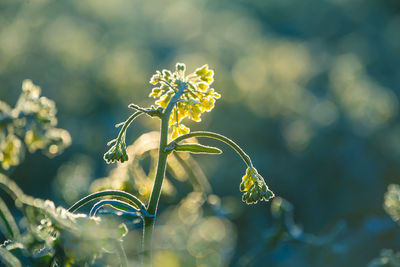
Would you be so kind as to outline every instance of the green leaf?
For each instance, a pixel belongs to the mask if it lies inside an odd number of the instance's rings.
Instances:
[[[175,151],[181,151],[195,153],[217,154],[221,154],[222,152],[219,148],[202,145],[194,143],[190,144],[186,144],[180,145],[176,144],[174,148]]]

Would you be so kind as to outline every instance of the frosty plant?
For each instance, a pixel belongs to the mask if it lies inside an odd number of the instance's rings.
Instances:
[[[27,79],[23,81],[21,93],[14,108],[12,108],[4,102],[0,101],[0,165],[3,170],[8,170],[12,167],[18,165],[22,159],[24,154],[23,140],[26,148],[32,153],[38,150],[42,150],[44,154],[51,157],[56,155],[62,153],[65,148],[69,146],[71,142],[71,138],[69,134],[66,130],[54,127],[57,125],[56,110],[55,102],[41,95],[41,88],[33,83],[32,81]]]
[[[117,138],[109,142],[110,149],[105,153],[104,158],[107,163],[118,161],[122,163],[128,160],[125,138],[127,129],[136,117],[144,114],[161,120],[159,149],[157,170],[150,198],[146,206],[136,197],[122,191],[110,190],[97,192],[77,202],[69,211],[73,211],[91,200],[104,196],[129,199],[129,202],[109,199],[98,202],[91,211],[92,216],[104,205],[110,205],[127,212],[137,212],[141,214],[144,224],[143,246],[144,254],[144,262],[147,266],[151,265],[151,252],[153,231],[161,189],[165,175],[166,163],[169,154],[173,152],[183,152],[210,154],[219,154],[223,152],[218,148],[207,146],[197,143],[188,143],[187,139],[194,137],[214,139],[229,145],[243,160],[247,168],[240,184],[240,189],[243,193],[242,200],[248,204],[252,204],[262,200],[267,201],[275,195],[269,190],[264,180],[254,167],[250,158],[236,143],[224,136],[216,133],[205,131],[190,132],[189,128],[183,123],[186,118],[200,123],[203,113],[211,111],[214,107],[216,100],[222,97],[211,86],[214,79],[214,72],[206,65],[197,69],[192,73],[186,74],[186,65],[178,62],[174,72],[168,70],[158,71],[151,77],[150,82],[154,87],[149,96],[156,99],[155,105],[148,108],[143,108],[135,104],[130,104],[129,108],[136,110],[126,121],[116,125],[121,128]]]

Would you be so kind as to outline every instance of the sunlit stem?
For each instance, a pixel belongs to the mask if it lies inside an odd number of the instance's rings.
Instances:
[[[129,108],[134,109],[138,111],[140,111],[144,113],[148,112],[147,111],[146,109],[141,107],[137,105],[132,103],[133,104],[129,104],[128,107]]]
[[[140,115],[143,114],[143,111],[138,111],[134,113],[123,123],[123,124],[122,128],[119,133],[117,138],[117,142],[120,142],[124,135],[126,131],[129,126],[133,121],[135,119]]]
[[[25,199],[25,195],[15,182],[11,180],[6,176],[0,173],[0,188],[4,190],[13,200],[17,200],[17,199],[21,201],[24,199]]]
[[[249,167],[253,167],[253,165],[250,158],[240,147],[240,146],[230,139],[222,135],[216,133],[205,131],[195,131],[197,132],[192,132],[178,137],[172,141],[171,142],[167,147],[171,145],[173,142],[178,143],[186,139],[193,137],[202,137],[209,138],[221,141],[228,145],[237,152],[242,159],[246,164]]]
[[[3,231],[4,229],[3,234],[6,238],[11,239],[18,240],[20,236],[20,232],[18,227],[15,221],[13,216],[5,203],[1,197],[0,199],[0,222],[1,220],[3,227],[4,225]]]
[[[168,82],[167,80],[163,79],[159,82],[163,82],[164,83],[175,92],[177,92],[177,89]],[[179,88],[178,89],[179,91]]]
[[[123,191],[117,190],[105,190],[103,191],[97,192],[89,195],[81,199],[71,206],[68,210],[68,211],[73,213],[74,212],[84,205],[98,198],[105,197],[120,197],[126,199],[130,201],[138,208],[143,212],[144,210],[147,214],[145,207],[145,206],[138,198],[131,194]]]
[[[159,154],[156,175],[150,199],[147,209],[148,213],[155,216],[156,214],[158,203],[160,196],[163,180],[165,175],[166,163],[168,154],[165,150],[168,140],[168,131],[169,123],[171,112],[173,108],[181,96],[187,85],[187,84],[182,82],[178,87],[177,91],[170,101],[165,110],[162,117],[161,122],[161,129],[159,149]],[[144,256],[144,266],[151,266],[151,255],[153,232],[155,220],[155,217],[145,217],[144,222],[144,230],[143,247],[145,255]]]

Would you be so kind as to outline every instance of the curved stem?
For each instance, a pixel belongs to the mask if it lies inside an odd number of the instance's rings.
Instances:
[[[89,195],[81,199],[71,206],[68,210],[68,211],[73,213],[74,212],[81,207],[91,201],[98,198],[107,196],[120,197],[124,198],[131,201],[134,204],[141,210],[145,210],[145,206],[138,198],[131,194],[123,191],[117,190],[103,190],[105,191],[100,191]]]
[[[173,108],[181,96],[187,84],[182,82],[179,86],[177,91],[172,98],[168,104],[163,114],[161,121],[161,128],[159,150],[159,154],[156,175],[150,199],[147,210],[150,215],[155,215],[152,217],[145,217],[144,220],[143,245],[144,255],[144,266],[151,266],[151,256],[153,233],[154,226],[155,220],[155,216],[157,209],[158,203],[160,196],[162,185],[165,174],[167,157],[168,157],[168,152],[164,151],[167,145],[168,137],[168,132],[170,116]]]
[[[213,132],[203,131],[195,131],[197,132],[192,132],[178,137],[169,143],[168,146],[175,142],[176,143],[192,137],[204,137],[213,139],[221,141],[225,143],[235,150],[235,152],[237,152],[248,167],[252,167],[253,166],[250,158],[235,142],[228,138],[222,135]]]
[[[175,89],[176,88],[172,86],[167,80],[163,79],[159,82],[163,82],[164,83],[169,87],[176,93],[178,91]]]
[[[19,188],[17,184],[6,176],[0,173],[0,188],[2,188],[13,200],[17,200],[18,199],[22,201],[24,198],[25,200],[25,195],[21,189]]]
[[[161,122],[161,129],[159,151],[159,156],[157,169],[156,176],[147,210],[149,213],[155,215],[161,190],[163,179],[165,174],[166,162],[167,157],[168,153],[164,151],[166,146],[167,146],[168,136],[169,119],[170,119],[171,112],[175,104],[179,99],[183,92],[187,84],[183,83],[178,87],[177,92],[172,98],[165,110]]]
[[[135,119],[140,115],[143,114],[143,111],[138,111],[134,113],[123,123],[123,126],[118,135],[117,140],[120,141],[126,131],[129,126],[133,121]]]
[[[1,230],[3,230],[3,234],[7,239],[11,239],[18,240],[20,236],[20,232],[17,224],[16,223],[14,218],[3,199],[0,196],[0,220],[2,221],[2,225]]]
[[[114,199],[109,199],[111,200],[102,200],[98,202],[94,205],[93,206],[89,213],[89,216],[95,216],[100,208],[101,208],[106,205],[110,205],[116,209],[124,211],[137,212],[141,212],[133,206],[123,201],[118,200]]]
[[[133,104],[129,104],[128,107],[129,108],[134,109],[141,112],[146,113],[146,109],[141,107],[137,105],[132,103]]]

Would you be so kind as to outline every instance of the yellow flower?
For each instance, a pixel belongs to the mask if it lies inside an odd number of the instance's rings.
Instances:
[[[208,112],[212,110],[214,108],[215,100],[214,98],[210,98],[206,97],[208,98],[204,98],[201,100],[202,110]]]
[[[178,103],[177,102],[177,106],[173,108],[169,122],[169,125],[178,124],[185,118],[188,112],[188,110],[185,102],[180,103],[182,104]]]
[[[200,82],[202,83],[198,83],[197,86],[201,91],[205,91],[209,88],[209,84],[204,82]]]
[[[274,197],[274,193],[269,189],[261,175],[257,171],[254,167],[247,167],[246,174],[242,177],[242,181],[240,185],[240,191],[244,192],[243,197],[242,195],[242,200],[248,204],[252,204],[262,200],[267,201]]]
[[[161,88],[156,88],[158,87],[154,88],[153,87],[151,94],[150,92],[149,97],[157,98],[161,96],[162,92]]]
[[[178,124],[180,125],[173,125],[172,138],[173,139],[177,138],[178,136],[186,134],[190,132],[190,129],[182,124]]]
[[[214,73],[213,70],[209,70],[208,67],[207,63],[206,65],[203,66],[197,69],[196,70],[195,72],[197,76],[199,76],[201,80],[206,82],[207,83],[211,84],[213,81],[213,77]]]
[[[32,153],[39,149],[43,149],[45,147],[45,143],[43,134],[35,127],[34,126],[33,130],[28,130],[25,134],[25,142],[30,153],[31,152]]]
[[[163,108],[166,108],[173,95],[173,91],[169,91],[168,93],[162,96],[161,97],[157,102],[156,100],[156,104]]]
[[[162,72],[162,77],[167,80],[169,80],[172,75],[171,71],[164,69]]]
[[[202,113],[211,111],[215,105],[215,100],[220,98],[220,96],[214,89],[209,87],[213,81],[214,71],[209,69],[208,65],[205,65],[195,70],[195,72],[185,76],[186,66],[182,63],[177,63],[174,73],[168,70],[164,70],[161,72],[157,71],[155,75],[151,78],[150,83],[158,86],[152,89],[152,91],[148,97],[159,98],[155,103],[162,108],[166,108],[174,95],[177,91],[180,84],[184,83],[186,86],[183,90],[181,97],[176,103],[171,112],[169,126],[173,127],[172,132],[173,137],[181,135],[184,131],[181,129],[189,129],[181,123],[185,117],[197,122],[201,121],[201,115]]]
[[[155,74],[151,77],[150,82],[151,84],[155,85],[159,83],[162,77],[162,74],[158,71],[157,70],[156,74]]]
[[[205,94],[205,96],[215,98],[213,99],[218,99],[222,96],[219,93],[215,92],[216,91],[212,88],[210,88]]]
[[[0,145],[0,159],[3,170],[7,170],[12,166],[18,165],[20,161],[20,159],[21,141],[15,136],[11,134],[10,133]]]
[[[183,119],[187,114],[188,112],[187,103],[188,102],[181,101],[177,103],[177,109],[179,110],[177,110],[180,115]]]
[[[194,104],[193,101],[190,105],[189,116],[190,119],[197,122],[201,121],[201,119],[200,117],[202,112],[201,108],[201,104],[196,102]]]

